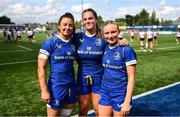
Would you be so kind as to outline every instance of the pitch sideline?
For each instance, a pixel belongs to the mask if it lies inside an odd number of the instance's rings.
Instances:
[[[152,94],[158,92],[162,90],[165,90],[166,89],[180,84],[180,82],[175,82],[175,83],[165,86],[155,89],[151,90],[146,92],[132,97],[132,100],[135,100],[142,97]],[[93,114],[94,112],[94,110],[90,110],[89,109],[88,114]],[[74,117],[78,117],[78,115],[73,115],[75,116],[71,116]]]

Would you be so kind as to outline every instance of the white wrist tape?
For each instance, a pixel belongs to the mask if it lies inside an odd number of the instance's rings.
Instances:
[[[39,52],[38,58],[47,60],[48,58],[48,56],[44,54],[40,53]]]

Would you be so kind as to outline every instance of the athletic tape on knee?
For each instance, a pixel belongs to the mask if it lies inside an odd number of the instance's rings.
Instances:
[[[72,109],[61,109],[61,115],[63,116],[67,116],[71,115]]]

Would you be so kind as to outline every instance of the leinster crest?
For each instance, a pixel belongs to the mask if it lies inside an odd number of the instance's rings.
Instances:
[[[73,45],[71,45],[73,51],[75,51],[75,46]]]
[[[120,60],[120,54],[117,50],[114,54],[114,60]]]
[[[95,42],[96,46],[100,46],[102,43],[102,39],[98,38],[95,40]]]

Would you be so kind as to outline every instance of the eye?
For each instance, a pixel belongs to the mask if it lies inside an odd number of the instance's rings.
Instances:
[[[83,18],[83,21],[86,21],[87,19],[88,18]]]
[[[104,32],[105,35],[109,34],[109,32]]]
[[[87,18],[90,20],[91,20],[94,18],[92,17]]]

